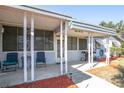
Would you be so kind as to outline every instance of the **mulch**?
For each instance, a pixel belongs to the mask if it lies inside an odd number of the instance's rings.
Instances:
[[[111,61],[116,60],[118,58],[124,58],[124,57],[112,57],[109,59],[111,64]],[[100,58],[96,60],[99,62],[105,62],[106,60],[106,58]]]
[[[12,88],[78,88],[74,83],[68,76],[64,75],[62,76],[60,76],[47,79],[35,81],[33,82],[21,84],[9,87]]]

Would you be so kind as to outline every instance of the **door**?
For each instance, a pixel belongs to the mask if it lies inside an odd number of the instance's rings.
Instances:
[[[60,41],[61,40],[57,39],[57,63],[60,63]],[[63,60],[64,58],[64,39],[63,41]]]

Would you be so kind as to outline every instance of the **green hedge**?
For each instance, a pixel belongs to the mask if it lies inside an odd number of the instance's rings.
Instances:
[[[111,47],[111,54],[114,52],[116,52],[124,55],[124,48]]]

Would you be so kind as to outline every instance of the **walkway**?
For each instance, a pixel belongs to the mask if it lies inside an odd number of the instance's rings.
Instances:
[[[85,71],[82,71],[81,68],[79,69],[83,72],[76,72],[72,74],[72,79],[75,84],[76,82],[76,85],[80,88],[120,88],[110,83],[103,79],[89,73]]]

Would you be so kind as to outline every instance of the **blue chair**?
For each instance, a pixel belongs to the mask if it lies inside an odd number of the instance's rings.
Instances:
[[[46,62],[45,53],[43,52],[37,52],[36,57],[36,67],[38,67],[38,65],[45,65],[46,67]]]
[[[2,71],[6,71],[5,70],[7,71],[7,69],[12,68],[16,68],[14,69],[15,71],[18,63],[19,66],[18,61],[18,53],[7,53],[7,57],[5,62],[4,60],[1,65],[2,65],[2,69],[1,67]]]

